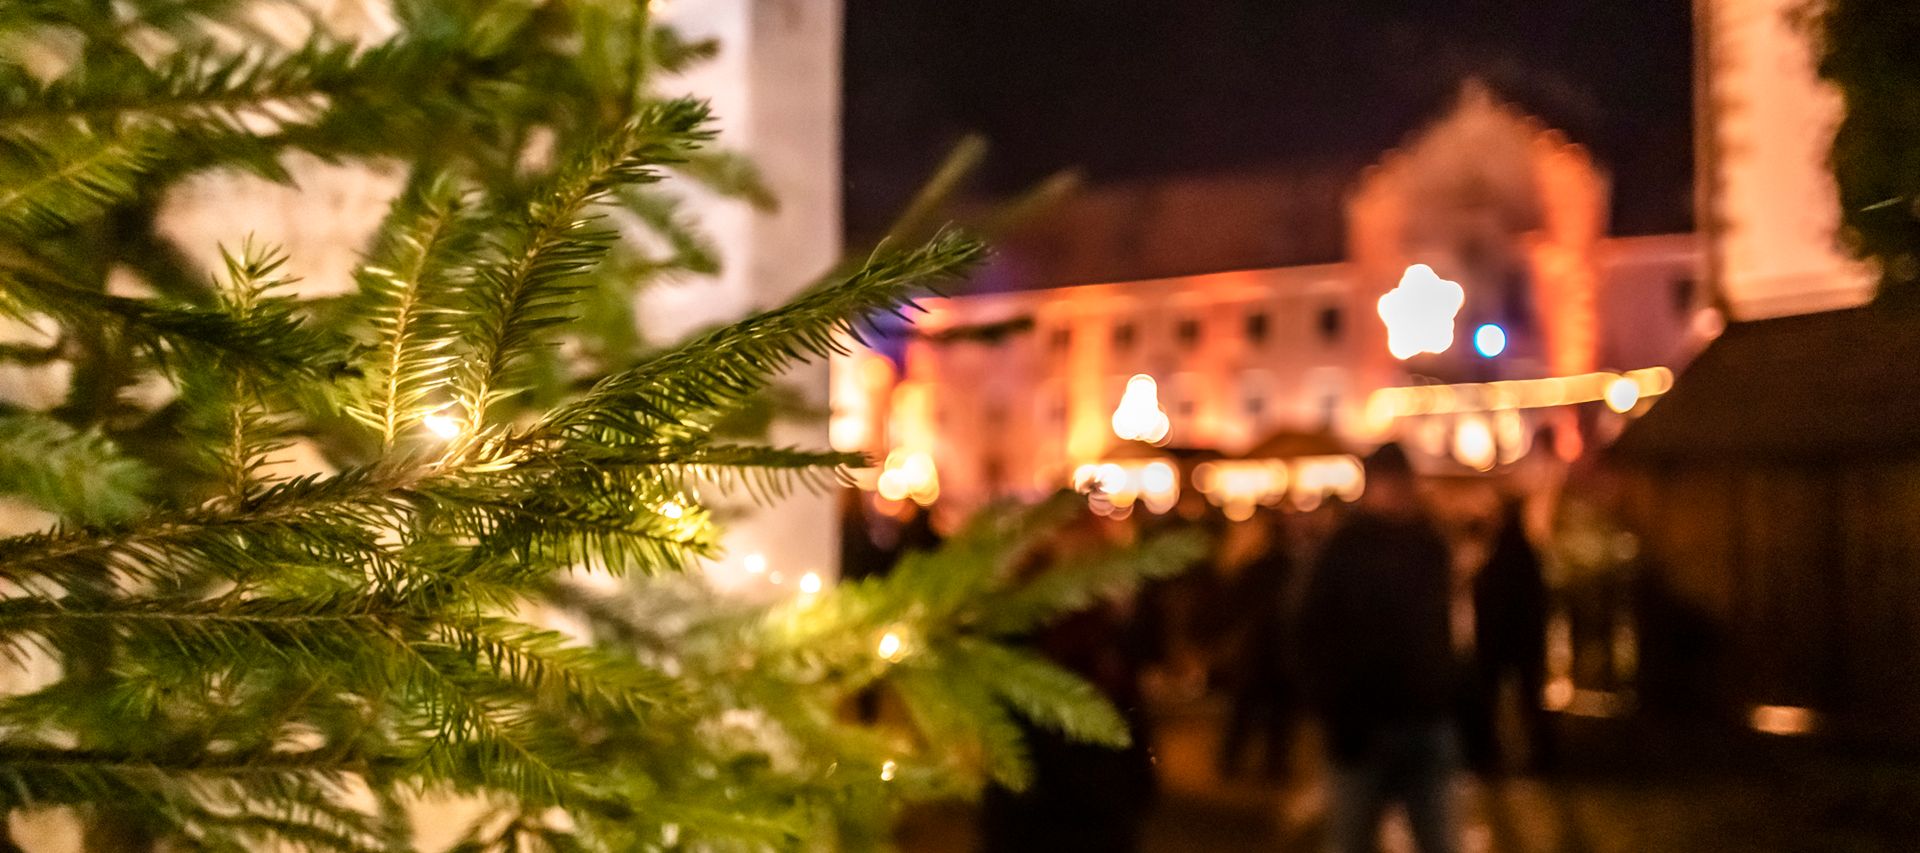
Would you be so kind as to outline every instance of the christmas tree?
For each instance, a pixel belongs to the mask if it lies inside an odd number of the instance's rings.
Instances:
[[[1913,286],[1920,278],[1920,144],[1920,113],[1913,106],[1920,93],[1920,72],[1908,58],[1920,44],[1920,11],[1902,0],[1824,0],[1806,5],[1806,26],[1819,52],[1819,74],[1839,91],[1844,109],[1829,156],[1841,202],[1843,240],[1857,257],[1873,262],[1880,277],[1881,295],[1910,306],[1920,299],[1920,290]]]
[[[11,817],[63,809],[84,824],[88,850],[411,849],[409,815],[423,798],[464,797],[464,850],[747,849],[884,845],[886,820],[901,801],[973,792],[987,777],[1017,787],[1027,775],[1016,716],[1090,742],[1125,743],[1123,721],[1085,682],[1020,648],[1016,638],[1052,617],[1184,565],[1195,543],[1171,537],[1027,576],[1016,568],[1073,508],[1071,501],[977,517],[939,552],[908,557],[888,578],[821,587],[770,604],[725,598],[700,582],[697,565],[719,548],[711,495],[734,490],[774,501],[793,487],[832,483],[857,457],[737,439],[782,368],[839,350],[872,312],[902,310],[918,286],[963,274],[982,248],[953,231],[877,251],[782,306],[660,351],[639,351],[631,294],[650,280],[713,270],[717,256],[665,186],[687,181],[767,204],[750,166],[716,148],[704,105],[663,95],[659,78],[713,51],[677,37],[631,1],[400,0],[383,36],[334,32],[293,5],[215,0],[35,0],[0,6],[0,311],[14,326],[0,363],[50,393],[16,394],[0,413],[0,490],[49,522],[0,541],[0,643],[14,669],[0,705],[0,807]],[[291,282],[283,254],[232,234],[219,274],[208,276],[165,228],[170,195],[200,175],[236,171],[291,182],[300,159],[385,164],[405,185],[349,282]],[[897,697],[904,720],[869,726],[842,712],[848,696],[873,689]]]

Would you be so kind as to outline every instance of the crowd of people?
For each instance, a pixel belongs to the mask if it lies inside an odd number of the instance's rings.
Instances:
[[[1455,781],[1467,770],[1483,773],[1541,770],[1554,758],[1552,726],[1540,703],[1546,670],[1547,587],[1517,499],[1469,530],[1444,529],[1427,507],[1407,455],[1389,443],[1365,460],[1366,488],[1358,503],[1301,514],[1268,509],[1241,523],[1191,505],[1161,517],[1141,512],[1123,523],[1090,515],[1065,530],[1024,570],[1044,571],[1051,560],[1168,525],[1204,525],[1218,544],[1205,562],[1124,600],[1114,600],[1050,626],[1033,639],[1039,650],[1102,689],[1136,726],[1135,748],[1115,751],[1075,744],[1043,730],[1029,732],[1036,781],[1026,792],[991,791],[983,808],[983,850],[1134,850],[1155,792],[1151,708],[1216,693],[1228,699],[1215,760],[1221,777],[1278,786],[1293,783],[1312,768],[1295,759],[1302,737],[1321,744],[1320,778],[1327,794],[1326,839],[1334,853],[1374,852],[1386,813],[1400,808],[1420,853],[1454,853],[1461,835]],[[874,534],[898,550],[937,542],[923,512],[902,523],[873,517],[851,504],[843,540],[849,558],[882,565]],[[1519,719],[1517,734],[1501,737],[1497,719]]]

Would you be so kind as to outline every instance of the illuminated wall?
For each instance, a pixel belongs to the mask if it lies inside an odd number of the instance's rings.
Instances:
[[[1449,416],[1383,414],[1368,404],[1377,390],[1423,381],[1480,383],[1554,376],[1607,377],[1592,373],[1679,365],[1698,344],[1703,272],[1700,243],[1692,234],[1607,238],[1608,181],[1585,149],[1471,84],[1452,111],[1360,175],[1345,204],[1350,261],[1334,264],[1242,271],[934,300],[906,349],[900,385],[891,394],[886,449],[929,453],[938,468],[943,512],[955,516],[999,495],[1033,496],[1065,485],[1079,466],[1102,460],[1116,447],[1112,416],[1130,377],[1144,372],[1156,380],[1159,404],[1171,420],[1170,445],[1238,454],[1279,430],[1326,431],[1360,448],[1396,436],[1435,456],[1461,456],[1461,442],[1483,437],[1481,455],[1501,462],[1543,422],[1573,422],[1571,406]],[[1401,361],[1391,356],[1377,303],[1417,261],[1460,283],[1465,295],[1448,351]],[[1477,356],[1470,342],[1474,327],[1495,320],[1513,329],[1508,351],[1493,360]]]
[[[1387,351],[1371,304],[1360,314],[1351,295],[1360,266],[1347,263],[1246,271],[933,300],[907,347],[901,383],[891,391],[888,447],[931,454],[939,471],[942,510],[956,516],[996,496],[1034,496],[1066,485],[1076,467],[1104,458],[1116,446],[1111,417],[1134,373],[1156,378],[1159,404],[1172,420],[1168,444],[1238,453],[1279,430],[1329,431],[1361,447],[1385,436],[1368,420],[1366,401],[1380,388],[1404,385],[1406,380]],[[1675,363],[1686,355],[1692,302],[1674,298],[1700,275],[1698,244],[1689,234],[1601,240],[1596,244],[1591,339],[1601,367],[1620,370]],[[968,334],[1023,320],[1024,330],[1000,335]],[[1446,455],[1448,435],[1441,435],[1435,452]]]
[[[1452,111],[1385,156],[1363,175],[1347,204],[1349,254],[1356,266],[1353,310],[1369,312],[1411,263],[1424,263],[1467,289],[1461,324],[1470,329],[1483,322],[1497,322],[1510,332],[1509,371],[1572,374],[1593,370],[1597,359],[1595,300],[1599,282],[1596,249],[1606,230],[1608,183],[1585,149],[1493,96],[1484,86],[1469,82]],[[1484,367],[1463,349],[1442,356],[1423,357],[1404,366],[1410,371],[1448,380],[1498,378],[1474,375]],[[1403,365],[1374,359],[1360,368],[1378,384],[1387,384]],[[1383,353],[1386,340],[1379,336],[1362,352]]]
[[[1815,78],[1800,0],[1699,0],[1695,7],[1702,49],[1698,51],[1703,87],[1696,100],[1704,129],[1701,162],[1703,225],[1711,239],[1718,284],[1737,320],[1849,307],[1871,298],[1873,278],[1866,267],[1850,260],[1839,250],[1835,234],[1839,220],[1837,191],[1825,161],[1840,111],[1839,95]]]

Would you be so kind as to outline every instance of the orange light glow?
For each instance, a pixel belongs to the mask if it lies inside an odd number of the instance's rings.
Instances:
[[[1165,442],[1170,434],[1170,420],[1159,404],[1157,396],[1157,384],[1153,378],[1145,374],[1138,374],[1129,379],[1122,397],[1112,414],[1111,423],[1114,434],[1121,439],[1158,444]]]
[[[1758,705],[1751,709],[1749,723],[1752,729],[1761,733],[1785,736],[1803,735],[1812,732],[1816,723],[1816,715],[1810,708],[1780,705]]]

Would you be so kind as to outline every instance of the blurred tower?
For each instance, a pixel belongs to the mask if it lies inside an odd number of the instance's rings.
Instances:
[[[1696,67],[1695,92],[1699,227],[1708,239],[1708,275],[1718,302],[1738,320],[1850,307],[1871,298],[1873,277],[1864,265],[1849,260],[1838,245],[1839,201],[1827,157],[1841,108],[1839,95],[1816,77],[1806,4],[1799,0],[1695,0]]]
[[[1347,202],[1349,254],[1356,266],[1352,311],[1373,339],[1359,344],[1357,352],[1370,387],[1401,384],[1403,369],[1451,382],[1546,374],[1569,375],[1593,370],[1597,360],[1597,247],[1607,227],[1609,183],[1585,148],[1496,98],[1483,84],[1469,80],[1453,110],[1370,168]],[[1397,362],[1387,355],[1383,326],[1374,319],[1377,300],[1395,286],[1407,266],[1422,262],[1464,287],[1467,297],[1456,324],[1456,345],[1446,353]],[[1507,332],[1507,356],[1495,363],[1473,356],[1469,335],[1481,323],[1497,323]]]

